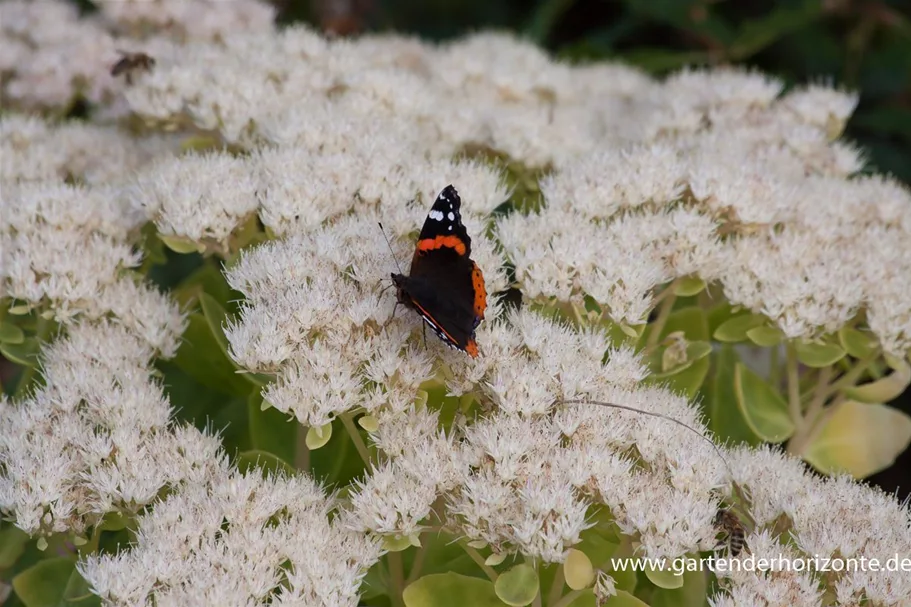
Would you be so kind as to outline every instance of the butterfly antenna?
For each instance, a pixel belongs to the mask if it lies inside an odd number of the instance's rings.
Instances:
[[[399,275],[403,273],[400,265],[393,249],[391,246],[391,243],[383,227],[381,222],[378,222],[379,227],[383,235],[385,240],[394,260],[399,272]]]
[[[728,473],[730,479],[738,496],[745,499],[739,487],[733,478],[733,473],[726,459],[715,443],[709,438],[687,424],[670,416],[655,412],[639,409],[634,407],[607,402],[582,399],[571,399],[560,401],[563,404],[591,404],[604,407],[620,409],[633,412],[664,419],[679,425],[685,428],[707,442],[713,449],[724,465]]]

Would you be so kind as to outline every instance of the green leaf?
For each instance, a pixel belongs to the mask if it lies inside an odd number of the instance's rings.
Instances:
[[[654,584],[660,588],[671,589],[681,588],[683,584],[683,576],[675,574],[675,572],[669,568],[662,570],[651,568],[645,568],[644,572],[647,578]]]
[[[159,234],[159,238],[168,248],[177,253],[184,254],[202,252],[205,250],[205,246],[201,243],[197,243],[189,239],[173,236],[168,236]]]
[[[844,393],[853,400],[866,403],[886,403],[896,398],[904,392],[911,382],[911,365],[901,359],[886,355],[886,360],[893,370],[891,374],[875,381],[844,389]]]
[[[747,337],[755,344],[764,347],[770,347],[775,346],[782,342],[785,336],[781,330],[775,327],[766,325],[762,325],[748,330],[746,333]]]
[[[383,549],[389,552],[400,552],[406,550],[412,546],[411,538],[407,536],[395,535],[386,535],[382,537],[383,543]]]
[[[610,598],[604,603],[604,607],[649,607],[649,605],[626,591],[618,590],[616,595]]]
[[[878,348],[878,341],[872,334],[850,327],[845,326],[840,329],[838,333],[839,342],[849,355],[855,358],[864,359],[871,357],[875,354]]]
[[[493,584],[489,580],[452,573],[444,573],[423,576],[405,588],[402,597],[405,607],[502,607],[503,603],[498,599]]]
[[[792,3],[784,3],[760,17],[745,20],[744,25],[729,48],[729,56],[731,60],[737,61],[745,59],[757,53],[783,37],[804,28],[813,21],[821,17],[822,9],[822,3],[817,0],[805,0],[797,6]]]
[[[236,465],[241,472],[247,472],[252,469],[257,468],[261,469],[264,474],[269,473],[286,473],[291,474],[295,471],[290,465],[273,454],[266,451],[256,450],[249,450],[240,453],[237,458]]]
[[[247,397],[256,387],[241,374],[237,374],[235,365],[226,355],[213,335],[209,323],[201,313],[191,313],[188,319],[188,326],[183,336],[183,342],[172,362],[200,383],[211,389],[227,395]]]
[[[499,575],[494,585],[496,594],[504,603],[513,607],[520,607],[530,604],[539,593],[539,579],[536,570],[528,564],[522,563],[513,567],[509,570]]]
[[[89,584],[80,574],[78,570],[73,570],[65,587],[63,595],[63,599],[67,606],[74,605],[81,607],[91,607],[100,606],[101,602],[100,597],[91,593]]]
[[[6,569],[12,567],[23,553],[30,538],[26,533],[17,527],[4,523],[3,527],[0,531],[0,570]]]
[[[174,297],[184,306],[188,307],[199,298],[202,293],[208,294],[226,310],[231,308],[231,301],[240,298],[239,294],[231,289],[222,273],[213,260],[208,260],[182,280],[173,290]]]
[[[328,443],[332,436],[332,423],[330,422],[319,427],[309,427],[305,439],[306,446],[311,450],[317,450],[319,449]]]
[[[579,590],[591,586],[595,579],[595,571],[591,561],[585,553],[577,549],[570,549],[564,563],[564,575],[567,586],[573,590]]]
[[[798,360],[803,364],[810,367],[817,368],[827,367],[839,361],[845,356],[846,352],[842,347],[836,344],[823,344],[799,340],[796,343],[796,351]]]
[[[854,401],[847,401],[837,406],[803,455],[804,459],[823,473],[847,472],[857,478],[864,478],[890,466],[895,460],[911,443],[911,417],[899,410],[880,404],[865,404]]]
[[[17,364],[29,367],[36,367],[38,363],[38,356],[40,348],[40,343],[38,339],[34,337],[29,337],[24,339],[22,343],[17,344],[9,343],[0,343],[0,353],[8,360]]]
[[[217,300],[206,292],[202,292],[199,296],[199,299],[203,314],[209,326],[213,336],[224,354],[228,356],[229,344],[223,329],[226,323],[228,315],[223,307],[219,304]]]
[[[690,65],[708,63],[710,59],[709,53],[705,51],[694,51],[684,52],[657,47],[640,47],[625,53],[624,60],[654,74],[661,74]]]
[[[69,558],[59,557],[41,560],[33,566],[15,576],[12,580],[12,586],[20,600],[28,607],[57,607],[61,604],[69,579],[75,569],[75,561]]]
[[[107,512],[104,516],[100,523],[98,523],[100,529],[107,531],[117,531],[125,528],[134,520],[130,517],[126,516],[119,512]]]
[[[652,595],[649,602],[651,607],[665,607],[698,606],[706,605],[707,586],[707,577],[703,571],[685,571],[682,576],[682,587],[674,589],[658,588]]]
[[[684,356],[685,362],[677,365],[665,371],[660,371],[654,374],[655,377],[662,378],[677,374],[687,369],[700,360],[708,356],[712,350],[710,342],[700,341],[686,343]],[[662,358],[662,365],[658,368],[663,368],[670,357],[666,356],[670,351],[670,347],[664,351]]]
[[[747,332],[751,329],[765,324],[767,320],[764,316],[750,313],[736,316],[724,322],[714,331],[713,338],[719,341],[735,343],[747,340]]]
[[[696,295],[704,290],[706,286],[705,281],[698,277],[685,277],[680,280],[675,289],[675,294],[680,297],[690,297]]]
[[[738,403],[735,385],[735,365],[739,359],[733,346],[729,344],[724,344],[719,352],[713,356],[714,368],[713,378],[710,383],[706,401],[708,407],[709,427],[721,440],[730,441],[735,444],[742,443],[757,445],[763,441],[751,430]]]
[[[15,344],[23,344],[25,337],[25,335],[21,328],[15,324],[10,322],[0,322],[0,343]]]
[[[787,402],[771,385],[739,361],[735,366],[734,378],[735,391],[738,405],[752,431],[765,441],[776,443],[782,442],[791,436],[796,429],[789,414]]]
[[[296,439],[299,423],[288,415],[273,408],[262,409],[263,399],[261,393],[257,391],[251,394],[248,401],[248,425],[251,443],[254,449],[268,452],[288,463],[295,461],[296,453]]]
[[[694,398],[699,394],[709,370],[710,367],[709,358],[703,358],[685,366],[685,370],[660,377],[656,374],[648,377],[647,382],[652,385],[665,385],[674,392],[685,394],[689,398]]]

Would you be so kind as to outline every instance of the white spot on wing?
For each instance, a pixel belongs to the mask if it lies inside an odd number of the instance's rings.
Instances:
[[[455,220],[455,216],[453,212],[451,211],[450,211],[447,216],[450,221],[454,221]]]
[[[441,211],[435,210],[431,210],[429,214],[429,218],[434,220],[437,221],[442,221],[444,217],[443,213]]]

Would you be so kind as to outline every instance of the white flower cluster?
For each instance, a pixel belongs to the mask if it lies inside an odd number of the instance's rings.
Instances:
[[[79,564],[81,573],[108,605],[153,604],[171,606],[209,605],[302,605],[340,607],[357,605],[363,576],[382,554],[378,542],[362,534],[352,533],[329,518],[335,503],[312,481],[302,476],[262,478],[258,469],[243,475],[223,465],[217,465],[203,482],[186,485],[139,518],[139,534],[133,550],[91,557]]]
[[[783,84],[764,75],[730,70],[683,72],[660,83],[621,66],[572,67],[552,61],[537,49],[501,35],[480,34],[438,48],[399,38],[367,38],[357,42],[327,41],[304,28],[290,28],[274,36],[238,36],[215,54],[210,45],[188,45],[173,63],[164,63],[127,93],[130,105],[146,119],[217,131],[225,141],[252,149],[277,145],[259,155],[268,184],[263,195],[263,219],[282,234],[290,222],[313,227],[327,216],[308,207],[315,200],[333,201],[337,212],[391,174],[421,170],[425,155],[449,155],[469,148],[498,150],[529,166],[551,166],[555,171],[543,182],[544,208],[533,216],[514,215],[498,223],[498,234],[526,296],[578,301],[589,294],[617,321],[630,325],[645,322],[657,287],[677,277],[694,276],[721,283],[730,302],[770,316],[788,337],[812,337],[835,330],[862,310],[885,350],[899,355],[911,346],[911,265],[911,192],[890,178],[854,176],[864,166],[860,151],[837,138],[856,103],[856,96],[814,84],[782,95]],[[307,202],[287,205],[295,193]]]
[[[94,2],[100,10],[89,17],[80,16],[77,4],[60,0],[9,0],[0,3],[0,71],[4,75],[0,95],[6,104],[30,110],[46,108],[67,110],[79,95],[94,104],[117,105],[122,87],[110,73],[112,66],[121,58],[120,51],[133,52],[135,47],[152,45],[157,50],[166,48],[165,39],[216,41],[231,33],[247,31],[272,32],[275,9],[260,0],[233,0],[229,4],[212,0],[115,0]]]
[[[0,182],[6,184],[28,181],[63,181],[97,185],[108,185],[126,182],[136,170],[159,155],[171,156],[178,145],[173,138],[154,135],[143,137],[130,136],[121,129],[88,123],[72,122],[55,125],[35,117],[7,113],[0,117]]]
[[[33,535],[72,531],[79,536],[110,512],[134,514],[158,498],[161,488],[204,482],[223,461],[218,437],[202,434],[192,427],[176,426],[169,422],[172,410],[159,385],[150,377],[154,348],[114,323],[103,323],[74,325],[67,336],[56,341],[42,353],[45,384],[24,400],[0,404],[0,510],[13,516],[17,526]]]
[[[643,323],[655,288],[679,276],[720,281],[731,301],[770,315],[790,337],[835,329],[861,309],[887,350],[900,353],[911,345],[911,215],[907,191],[889,179],[853,176],[862,165],[858,151],[835,140],[856,100],[822,86],[781,95],[781,84],[760,75],[729,71],[685,72],[660,83],[621,65],[570,67],[504,35],[481,34],[438,47],[392,36],[330,41],[302,28],[272,32],[261,9],[237,2],[253,15],[244,33],[220,36],[211,21],[173,26],[187,36],[162,53],[154,69],[126,92],[129,104],[146,122],[211,131],[232,150],[149,160],[168,146],[126,144],[107,165],[87,158],[88,144],[54,145],[77,131],[4,118],[3,177],[0,295],[51,308],[59,319],[87,318],[45,351],[46,386],[18,403],[0,402],[0,507],[30,533],[81,531],[112,510],[137,512],[167,486],[173,492],[140,517],[135,548],[82,561],[81,572],[110,604],[356,604],[363,572],[380,556],[380,537],[415,538],[434,516],[447,531],[505,552],[560,562],[603,508],[642,554],[672,557],[712,547],[714,514],[731,481],[718,454],[701,437],[664,419],[564,401],[579,398],[615,402],[672,417],[705,434],[698,411],[682,397],[640,384],[647,371],[631,350],[611,350],[603,333],[576,331],[525,309],[506,314],[492,295],[507,287],[505,261],[513,262],[524,297],[579,302],[585,293],[606,306],[615,321]],[[254,213],[277,239],[243,252],[225,271],[229,284],[245,296],[239,317],[226,328],[230,355],[239,367],[276,376],[262,394],[269,404],[313,428],[366,411],[377,424],[370,436],[384,458],[354,485],[342,510],[308,479],[243,475],[229,468],[213,437],[169,425],[170,407],[150,375],[152,356],[174,354],[184,321],[166,298],[124,274],[140,260],[132,245],[137,228],[151,218],[164,236],[225,243]],[[726,452],[737,482],[748,489],[759,528],[747,540],[760,556],[785,551],[887,557],[908,552],[909,508],[846,479],[819,480],[776,452],[744,449]],[[431,199],[449,182],[457,186],[477,265],[484,271],[490,306],[478,332],[479,358],[448,350],[433,335],[422,345],[420,318],[396,307],[388,276],[408,260]],[[484,229],[493,210],[508,197],[501,175],[484,164],[451,157],[466,148],[502,152],[529,167],[550,167],[540,212],[498,219],[495,242]],[[716,604],[820,604],[819,577],[806,573],[774,578],[751,573],[728,578]],[[839,604],[900,604],[911,592],[901,574],[867,572],[828,581]],[[23,2],[2,4],[2,44],[15,39],[63,55],[60,31],[76,19],[63,9],[49,20],[47,44],[33,38],[45,28]],[[422,390],[443,389],[483,412],[441,430],[437,412],[423,405]],[[53,79],[53,95],[40,92],[37,67],[16,70],[3,95],[54,105],[71,92]],[[109,2],[100,16],[129,31],[155,27],[160,14],[140,2]],[[117,132],[88,126],[80,134],[105,144]],[[785,549],[771,533],[780,523],[788,526],[795,545]],[[148,6],[198,17],[181,2],[157,2]],[[84,38],[103,30],[89,20],[79,32]],[[385,225],[393,251],[388,251],[377,221]],[[609,593],[613,584],[602,575],[598,592]]]
[[[173,302],[158,290],[131,277],[127,272],[142,261],[134,246],[139,228],[149,220],[143,207],[132,204],[123,189],[128,175],[142,164],[174,148],[164,137],[137,141],[112,128],[72,125],[53,126],[38,119],[9,115],[0,120],[0,184],[2,191],[0,198],[0,297],[10,297],[37,309],[47,304],[57,321],[70,322],[80,315],[94,319],[112,315],[166,356],[174,356],[185,321]]]
[[[629,414],[587,406],[559,406],[558,399],[596,397],[660,412],[699,428],[698,414],[682,399],[664,391],[635,389],[646,373],[630,350],[613,351],[606,367],[601,363],[608,346],[605,335],[595,332],[580,334],[526,311],[479,327],[482,356],[469,362],[457,351],[444,356],[438,368],[418,344],[407,345],[409,333],[416,334],[421,322],[413,313],[390,320],[394,298],[382,288],[393,263],[374,252],[385,246],[372,216],[348,216],[324,228],[254,249],[228,271],[229,282],[248,297],[239,321],[227,331],[234,360],[252,371],[278,373],[263,397],[277,409],[294,414],[301,423],[317,427],[360,407],[378,417],[377,445],[392,458],[357,486],[348,520],[353,529],[405,537],[417,535],[437,498],[447,498],[456,533],[509,550],[558,562],[588,524],[586,512],[593,503],[609,505],[626,533],[638,533],[648,554],[674,557],[707,545],[717,501],[712,492],[724,484],[722,462],[692,433],[656,418],[630,419]],[[436,414],[412,407],[421,386],[431,380],[444,383],[452,395],[470,394],[496,410],[488,418],[458,429],[459,442],[437,430]],[[472,242],[483,267],[496,267],[492,243],[479,234]],[[635,445],[648,471],[631,472],[634,463],[625,454]],[[488,277],[489,289],[502,287],[502,279]],[[444,348],[435,339],[428,343],[431,353]],[[466,216],[471,217],[471,199],[465,195]]]
[[[683,73],[659,85],[664,104],[652,108],[644,118],[651,124],[647,138],[621,149],[609,142],[584,157],[559,162],[541,186],[546,204],[538,214],[512,216],[498,223],[498,234],[526,296],[580,302],[586,294],[607,307],[613,320],[630,325],[646,322],[656,288],[678,277],[695,276],[708,282],[719,281],[729,301],[770,317],[788,337],[812,337],[839,329],[861,310],[886,351],[901,355],[911,346],[911,232],[911,191],[890,178],[852,176],[863,167],[858,150],[830,139],[841,130],[857,98],[818,86],[780,95],[782,84],[759,75],[720,71]]]
[[[758,558],[809,557],[852,559],[877,559],[883,568],[889,558],[911,554],[911,515],[906,504],[898,504],[891,495],[858,483],[848,477],[822,478],[808,472],[803,463],[766,448],[757,450],[741,448],[730,452],[730,462],[736,482],[750,488],[753,515],[759,528],[746,538],[751,553]],[[718,605],[768,604],[820,604],[818,580],[807,572],[797,573],[760,574],[731,573],[732,594]],[[911,577],[867,567],[840,575],[830,584],[839,605],[855,605],[865,600],[875,605],[903,605],[911,593]],[[790,547],[769,533],[783,522],[789,526],[794,545]]]
[[[243,368],[278,375],[263,395],[278,410],[292,413],[306,426],[322,426],[340,413],[364,406],[371,410],[387,402],[400,411],[413,401],[416,388],[433,375],[426,355],[412,346],[403,351],[409,334],[420,325],[411,315],[389,319],[394,309],[394,293],[383,287],[400,262],[404,264],[413,250],[395,237],[413,231],[427,215],[427,201],[436,196],[441,175],[462,177],[463,219],[473,233],[481,232],[482,220],[505,196],[495,172],[477,163],[441,161],[429,166],[427,173],[384,184],[391,193],[373,212],[365,205],[358,215],[346,215],[330,226],[296,234],[244,253],[226,275],[231,286],[246,296],[238,323],[226,329],[231,355]],[[479,238],[473,243],[473,257],[486,269],[487,291],[502,290],[507,285],[501,259],[490,240]],[[389,251],[377,221],[381,221],[395,243],[395,251]],[[404,204],[416,196],[423,202]]]

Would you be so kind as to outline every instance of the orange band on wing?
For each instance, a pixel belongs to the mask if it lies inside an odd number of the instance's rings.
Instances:
[[[470,357],[475,358],[479,355],[477,344],[474,340],[469,340],[465,347],[465,351]]]
[[[458,236],[436,236],[438,237],[425,239],[417,241],[417,251],[426,251],[444,248],[451,248],[455,250],[458,255],[463,255],[467,252],[465,244]]]
[[[473,309],[475,314],[479,319],[483,319],[486,308],[486,289],[482,272],[475,262],[472,271],[472,283],[475,295],[473,305]]]

